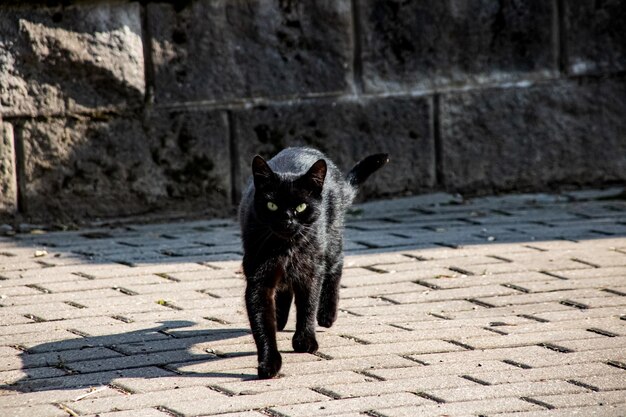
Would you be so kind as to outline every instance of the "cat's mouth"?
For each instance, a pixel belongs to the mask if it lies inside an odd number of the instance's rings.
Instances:
[[[278,229],[272,228],[271,230],[274,235],[281,239],[286,240],[291,240],[298,234],[298,230],[296,229]]]

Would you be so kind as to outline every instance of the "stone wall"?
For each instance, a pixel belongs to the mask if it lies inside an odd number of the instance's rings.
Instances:
[[[149,213],[231,214],[249,172],[249,162],[255,153],[269,157],[285,146],[306,145],[322,149],[345,170],[368,153],[388,151],[393,162],[364,186],[362,197],[398,196],[436,190],[470,193],[551,189],[567,186],[600,185],[626,181],[626,2],[619,0],[430,0],[412,1],[376,0],[200,0],[141,2],[113,1],[5,2],[0,7],[0,213],[6,217],[58,222]]]

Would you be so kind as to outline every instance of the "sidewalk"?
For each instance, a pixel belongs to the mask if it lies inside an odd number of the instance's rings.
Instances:
[[[559,195],[528,195],[484,198],[463,202],[446,193],[363,204],[352,208],[346,232],[346,256],[340,316],[334,327],[317,331],[320,349],[315,355],[292,353],[293,318],[278,338],[284,361],[280,379],[256,381],[256,354],[243,303],[244,279],[239,271],[241,255],[237,224],[227,219],[151,225],[136,224],[67,232],[39,232],[0,237],[0,416],[55,416],[148,417],[223,415],[260,416],[487,416],[492,417],[563,416],[626,416],[626,202],[615,189],[607,191],[588,191]]]

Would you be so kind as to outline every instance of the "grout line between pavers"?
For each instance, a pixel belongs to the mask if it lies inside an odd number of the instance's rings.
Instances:
[[[555,409],[556,408],[552,405],[547,403],[530,397],[520,397],[520,400],[526,401],[526,402],[540,406],[545,408],[549,410]]]
[[[160,412],[164,413],[173,417],[184,417],[184,415],[173,410],[165,406],[160,405],[153,408]]]
[[[607,365],[615,367],[626,370],[626,363],[620,361],[614,360],[610,360],[606,362]]]
[[[513,360],[505,359],[501,362],[523,369],[532,369],[532,366],[519,362]]]
[[[473,377],[469,375],[460,375],[459,377],[472,382],[479,384],[479,385],[488,386],[492,385],[492,384],[486,381]]]
[[[334,400],[337,400],[342,398],[342,396],[335,392],[331,390],[326,389],[322,387],[311,387],[310,390],[330,398]]]
[[[598,392],[601,390],[600,389],[592,385],[579,381],[572,379],[565,381],[573,385],[584,388],[590,390],[594,392]]]
[[[443,399],[427,393],[422,391],[418,391],[420,392],[415,392],[413,393],[419,397],[432,401],[433,401],[438,404],[443,404],[447,402]]]
[[[619,335],[612,332],[597,328],[587,328],[586,331],[604,336],[609,337],[616,337]]]

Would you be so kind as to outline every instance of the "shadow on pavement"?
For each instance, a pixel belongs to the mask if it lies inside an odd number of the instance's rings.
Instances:
[[[217,352],[209,349],[196,353],[190,351],[192,346],[200,343],[215,342],[246,336],[250,333],[248,329],[207,329],[183,331],[179,329],[197,324],[190,321],[166,321],[159,326],[123,333],[100,336],[91,336],[45,343],[33,346],[18,355],[21,362],[20,370],[27,375],[11,383],[0,385],[0,390],[24,392],[64,389],[72,389],[89,386],[110,384],[114,379],[127,377],[144,378],[157,378],[166,376],[247,379],[256,378],[256,374],[220,372],[190,372],[179,369],[190,365],[216,362],[222,359],[256,355],[256,351],[227,353]],[[202,367],[211,369],[211,365]]]

